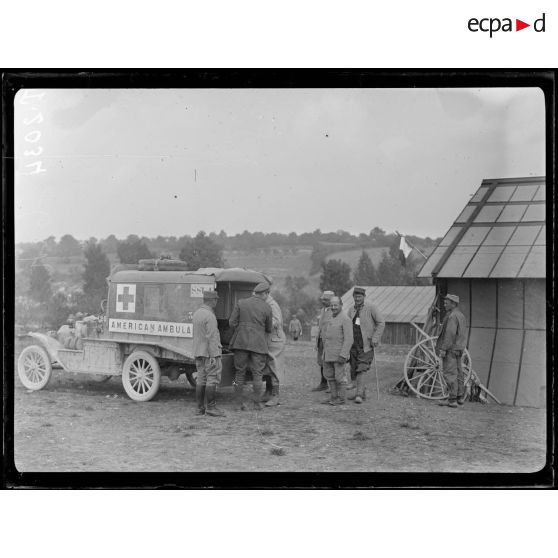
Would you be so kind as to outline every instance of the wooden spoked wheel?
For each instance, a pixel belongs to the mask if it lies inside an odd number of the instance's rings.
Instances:
[[[47,351],[42,347],[36,345],[32,345],[25,348],[21,353],[18,360],[17,368],[19,377],[21,382],[27,389],[34,390],[39,390],[44,388],[48,383],[51,377],[52,371],[52,365]]]
[[[126,360],[123,367],[122,378],[123,387],[128,395],[132,400],[144,402],[150,400],[155,396],[159,389],[161,376],[159,364],[154,356],[144,351],[134,351]]]
[[[437,337],[427,337],[422,340],[413,347],[408,354],[404,366],[404,377],[406,382],[409,387],[417,396],[428,399],[435,399],[439,400],[448,398],[448,391],[442,368],[442,359],[436,355],[435,345]],[[472,370],[471,360],[469,352],[465,349],[463,353],[461,363],[464,373],[464,383],[466,388],[470,381]]]

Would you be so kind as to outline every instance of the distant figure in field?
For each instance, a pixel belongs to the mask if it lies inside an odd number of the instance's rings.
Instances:
[[[289,324],[289,333],[294,342],[298,340],[302,332],[302,325],[295,313],[292,318]]]

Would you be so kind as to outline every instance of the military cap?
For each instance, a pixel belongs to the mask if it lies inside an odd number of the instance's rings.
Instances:
[[[353,295],[358,295],[356,294],[364,295],[367,293],[363,287],[354,287],[353,291]]]
[[[444,297],[447,299],[452,301],[457,304],[459,304],[460,301],[459,296],[451,294],[448,294]]]
[[[213,290],[205,290],[203,293],[203,299],[205,300],[218,299],[219,297],[217,292]]]
[[[323,300],[329,300],[334,296],[335,296],[333,291],[329,290],[327,290],[323,292],[320,298]]]
[[[254,289],[254,293],[262,293],[266,292],[270,290],[270,285],[266,282],[260,282]]]

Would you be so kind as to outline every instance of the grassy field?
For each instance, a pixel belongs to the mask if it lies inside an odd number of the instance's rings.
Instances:
[[[276,284],[282,285],[286,276],[299,276],[308,277],[311,266],[311,249],[307,248],[297,249],[295,253],[285,253],[285,251],[279,251],[279,253],[265,253],[261,252],[249,253],[244,253],[233,251],[226,251],[224,255],[227,267],[244,267],[261,271],[271,276]]]

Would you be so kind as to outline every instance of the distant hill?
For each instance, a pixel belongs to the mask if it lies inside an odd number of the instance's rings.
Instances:
[[[268,252],[259,250],[249,253],[238,251],[224,251],[224,256],[227,267],[244,267],[261,271],[269,275],[273,278],[275,284],[279,286],[283,284],[284,280],[287,276],[301,276],[308,277],[311,266],[310,256],[312,251],[311,248],[305,247],[305,248],[284,250],[277,248]]]
[[[337,259],[346,263],[354,270],[356,267],[361,256],[363,249],[359,248],[360,249],[351,249],[332,253],[326,257],[326,261],[333,259]],[[381,261],[384,253],[389,253],[389,247],[373,247],[364,249],[371,259],[374,266],[377,267]]]
[[[282,288],[287,276],[304,277],[310,282],[306,289],[311,295],[318,294],[322,260],[339,259],[347,263],[354,271],[364,248],[376,267],[381,263],[382,257],[398,239],[394,233],[387,234],[379,228],[375,228],[368,234],[352,235],[342,230],[331,233],[323,233],[318,230],[311,233],[269,234],[244,232],[234,236],[228,236],[222,231],[218,234],[210,233],[209,238],[223,247],[223,255],[227,267],[243,267],[261,271],[274,278],[274,288]],[[21,273],[26,261],[38,255],[49,271],[55,287],[78,288],[82,286],[85,257],[79,253],[85,242],[74,239],[71,235],[64,235],[58,243],[52,236],[39,243],[25,243],[16,245],[16,281],[19,292],[26,292],[25,273]],[[167,254],[177,259],[180,250],[192,237],[159,237],[151,239],[130,234],[126,241],[143,241],[154,255]],[[118,263],[116,248],[119,241],[113,234],[100,242],[112,265]],[[410,241],[428,255],[434,248],[438,239],[407,236]],[[410,258],[417,262],[423,258],[414,250]],[[60,254],[75,253],[76,244],[78,255],[64,256]],[[23,251],[29,252],[22,256]]]

